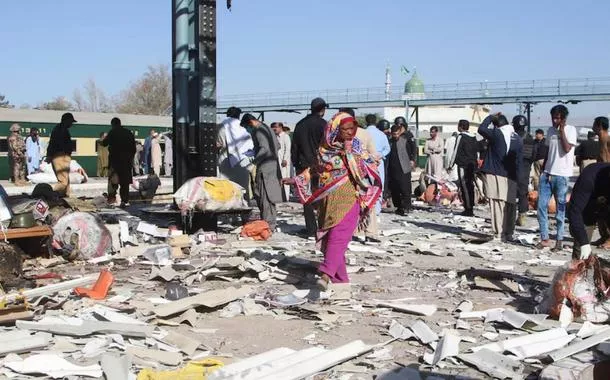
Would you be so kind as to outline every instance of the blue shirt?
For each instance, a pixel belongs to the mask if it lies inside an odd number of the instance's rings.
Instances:
[[[384,159],[387,157],[390,152],[390,146],[389,141],[386,135],[375,126],[371,125],[366,128],[366,130],[372,138],[376,149],[378,154]]]

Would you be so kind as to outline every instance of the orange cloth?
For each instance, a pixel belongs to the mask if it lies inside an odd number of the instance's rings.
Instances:
[[[262,220],[257,220],[248,223],[242,227],[241,237],[250,237],[256,240],[268,240],[272,233],[269,225],[266,221]]]

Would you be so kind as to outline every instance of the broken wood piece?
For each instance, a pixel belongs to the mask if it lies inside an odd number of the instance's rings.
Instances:
[[[39,237],[43,237],[52,236],[53,232],[51,228],[45,224],[41,226],[37,226],[26,228],[9,228],[5,230],[3,237],[8,240],[17,239]]]
[[[191,246],[191,240],[189,235],[180,235],[176,236],[172,236],[168,238],[168,244],[172,247],[176,247],[180,248],[189,247]]]
[[[170,302],[159,306],[155,309],[155,314],[160,317],[165,317],[179,313],[195,307],[202,306],[209,308],[215,308],[222,305],[227,304],[237,299],[245,297],[252,292],[253,287],[249,286],[245,286],[240,288],[231,287],[224,289],[213,290],[201,293],[194,296],[188,297],[175,301]]]
[[[519,378],[524,369],[523,364],[506,356],[487,349],[482,349],[474,353],[468,354],[461,354],[457,356],[458,359],[466,363],[475,367],[482,372],[487,374],[494,378],[503,379],[509,378],[511,379],[515,377]]]
[[[34,312],[27,310],[20,310],[22,311],[17,311],[6,313],[0,313],[0,325],[7,325],[14,324],[18,320],[32,320],[34,316]]]

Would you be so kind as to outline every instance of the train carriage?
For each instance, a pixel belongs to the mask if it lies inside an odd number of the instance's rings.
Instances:
[[[72,112],[78,122],[70,130],[73,141],[73,156],[87,172],[91,176],[95,176],[97,164],[96,142],[102,132],[110,131],[110,120],[114,117],[119,117],[124,127],[133,132],[136,140],[143,142],[149,134],[150,130],[154,129],[161,133],[172,130],[172,118],[168,116],[160,116],[138,115],[106,113]],[[24,138],[29,135],[30,129],[35,127],[39,129],[39,134],[42,144],[46,146],[53,128],[58,124],[64,111],[56,111],[0,108],[0,179],[9,179],[9,167],[7,154],[8,148],[7,138],[10,133],[9,129],[12,124],[16,123],[21,126],[21,134]]]

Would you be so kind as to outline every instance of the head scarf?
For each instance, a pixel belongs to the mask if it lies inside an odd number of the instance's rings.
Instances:
[[[374,159],[365,148],[361,140],[356,137],[353,138],[350,149],[346,149],[345,143],[339,140],[339,134],[340,126],[348,122],[355,122],[355,118],[346,113],[338,113],[330,120],[325,128],[323,137],[319,149],[317,168],[312,168],[319,173],[319,188],[312,193],[310,186],[310,174],[308,170],[296,178],[297,192],[303,204],[311,204],[324,198],[346,182],[352,180],[356,186],[362,209],[369,209],[374,205],[381,193],[381,180],[379,176],[376,163]]]

